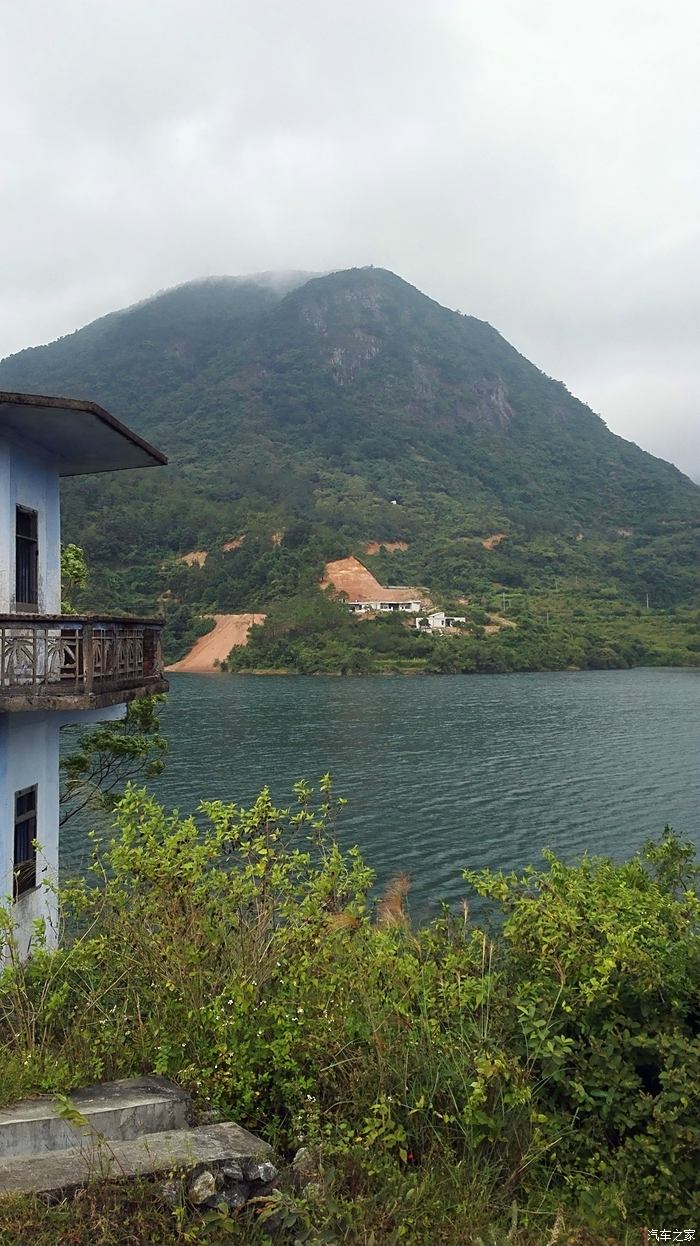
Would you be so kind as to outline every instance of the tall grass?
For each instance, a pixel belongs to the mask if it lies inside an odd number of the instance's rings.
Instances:
[[[26,964],[16,956],[7,919],[8,962],[0,980],[0,1092],[4,1103],[31,1092],[63,1093],[84,1082],[155,1071],[181,1082],[200,1105],[264,1135],[284,1158],[304,1144],[313,1153],[320,1175],[314,1195],[286,1195],[291,1241],[446,1243],[508,1241],[513,1243],[634,1241],[643,1223],[700,1211],[695,1175],[700,1154],[700,1056],[696,1000],[700,983],[698,904],[689,850],[672,835],[623,866],[603,860],[565,866],[554,858],[523,876],[473,875],[468,882],[502,908],[501,933],[492,937],[470,921],[467,907],[413,930],[404,910],[408,880],[398,877],[376,904],[370,899],[373,875],[355,850],[343,855],[331,835],[340,807],[326,775],[317,794],[298,784],[293,808],[277,810],[265,790],[249,809],[209,801],[194,819],[168,813],[144,792],[128,790],[118,810],[119,834],[97,858],[92,876],[63,890],[60,899],[66,938],[58,952],[37,948]]]

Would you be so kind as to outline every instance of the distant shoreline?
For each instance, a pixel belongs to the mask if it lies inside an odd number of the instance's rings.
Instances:
[[[667,664],[640,663],[635,665],[598,667],[523,668],[519,670],[503,671],[464,671],[460,672],[434,671],[423,669],[404,670],[390,669],[361,672],[322,671],[304,672],[287,668],[266,668],[235,670],[231,671],[217,667],[210,670],[172,670],[168,673],[180,675],[199,675],[241,678],[254,677],[289,677],[349,679],[385,677],[502,677],[506,675],[545,674],[584,674],[597,673],[601,674],[640,670],[659,670],[700,671],[700,664]]]

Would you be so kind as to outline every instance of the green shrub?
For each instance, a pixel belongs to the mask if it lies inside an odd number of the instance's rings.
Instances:
[[[356,851],[342,853],[331,837],[340,806],[325,775],[317,796],[299,783],[291,809],[277,810],[264,790],[250,809],[208,801],[194,818],[168,813],[143,791],[129,789],[118,807],[119,834],[98,859],[96,876],[68,887],[61,898],[68,934],[60,951],[41,950],[24,966],[13,955],[0,980],[0,1085],[5,1101],[33,1091],[58,1092],[87,1081],[155,1071],[183,1083],[200,1103],[265,1135],[284,1156],[305,1143],[319,1154],[324,1188],[314,1201],[298,1201],[298,1216],[329,1241],[462,1244],[499,1230],[524,1246],[548,1239],[557,1221],[560,1242],[635,1241],[640,1224],[692,1223],[700,1209],[696,1177],[700,1162],[699,907],[691,850],[670,833],[623,865],[598,858],[567,866],[548,853],[544,868],[517,877],[488,872],[464,876],[495,909],[495,935],[450,910],[418,931],[409,927],[398,883],[376,906],[371,895],[373,876]]]

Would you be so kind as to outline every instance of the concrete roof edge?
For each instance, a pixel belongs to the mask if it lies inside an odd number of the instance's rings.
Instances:
[[[0,404],[35,407],[48,407],[60,410],[83,412],[96,417],[115,432],[151,456],[156,464],[165,465],[168,461],[167,456],[98,404],[90,400],[76,399],[6,391],[0,391]]]

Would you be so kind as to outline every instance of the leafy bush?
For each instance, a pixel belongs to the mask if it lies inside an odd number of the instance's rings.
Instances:
[[[288,1240],[363,1242],[463,1243],[502,1229],[512,1243],[619,1241],[645,1223],[693,1223],[700,1207],[696,1176],[700,1159],[700,907],[691,850],[670,833],[623,865],[598,858],[567,866],[548,853],[544,868],[515,875],[466,873],[465,878],[494,907],[495,934],[453,911],[414,931],[402,906],[406,884],[400,881],[375,905],[371,893],[373,875],[355,850],[342,854],[331,836],[341,805],[325,775],[317,796],[299,783],[291,809],[276,809],[265,789],[250,809],[206,801],[195,818],[168,813],[143,791],[129,789],[118,807],[119,835],[96,860],[97,875],[66,888],[61,901],[69,935],[58,952],[37,948],[28,964],[20,964],[9,940],[9,962],[0,980],[0,1086],[6,1100],[34,1091],[58,1092],[87,1081],[157,1071],[185,1085],[200,1104],[265,1135],[283,1155],[304,1144],[317,1154],[324,1179],[315,1196],[294,1203],[311,1236]]]
[[[61,613],[66,614],[75,614],[83,592],[88,584],[89,578],[88,570],[83,551],[80,547],[74,544],[61,545],[60,558],[61,584]]]
[[[87,810],[111,810],[117,805],[127,784],[156,777],[163,772],[168,745],[160,730],[160,711],[166,696],[159,694],[149,697],[137,698],[128,704],[124,718],[92,727],[74,729],[75,740],[73,750],[60,761],[60,824],[64,825],[73,816]]]

